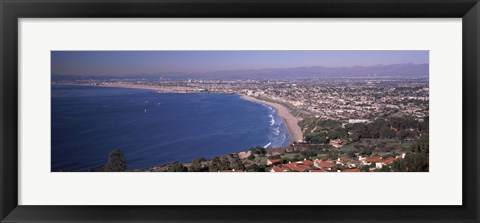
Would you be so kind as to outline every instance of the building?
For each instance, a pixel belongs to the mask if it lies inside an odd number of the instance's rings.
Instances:
[[[342,147],[342,146],[344,142],[342,139],[333,139],[329,141],[331,142],[330,143],[332,146],[337,148]]]
[[[346,169],[342,172],[361,172],[360,169],[356,168],[352,168],[350,169]]]
[[[277,166],[273,166],[271,170],[269,171],[272,172],[287,172],[290,171],[286,168],[281,167]]]
[[[315,160],[314,162],[314,166],[320,169],[327,170],[329,171],[335,168],[337,166],[331,161]]]
[[[225,170],[220,172],[245,172],[242,170],[237,170],[233,169],[231,170]]]
[[[279,164],[281,160],[279,159],[267,159],[267,165],[272,165]]]
[[[311,168],[307,165],[304,165],[302,162],[302,161],[298,162],[297,162],[285,164],[283,166],[288,168],[293,171],[303,172]]]
[[[309,172],[327,172],[329,171],[321,170],[309,170]]]
[[[367,119],[349,119],[348,123],[350,124],[359,123],[366,123],[370,121]]]

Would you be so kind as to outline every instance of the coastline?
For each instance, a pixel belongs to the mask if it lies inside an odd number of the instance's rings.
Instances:
[[[163,93],[199,93],[199,91],[193,90],[190,88],[186,87],[172,86],[171,87],[144,85],[120,84],[117,83],[113,84],[92,85],[88,84],[63,83],[57,83],[51,85],[64,85],[77,86],[96,87],[117,88],[139,89],[150,90],[157,91]]]
[[[291,138],[291,142],[299,142],[303,141],[303,134],[298,124],[299,119],[291,114],[288,109],[284,106],[280,104],[262,100],[254,97],[245,95],[243,94],[239,94],[241,98],[250,101],[270,106],[275,109],[277,113],[284,122]],[[198,91],[193,90],[187,87],[164,87],[158,86],[140,85],[122,84],[118,84],[102,85],[94,85],[72,84],[68,85],[87,86],[101,87],[124,88],[138,89],[153,90],[158,91],[164,93],[198,93]]]
[[[303,140],[303,134],[298,124],[299,119],[291,114],[288,109],[284,106],[283,105],[271,102],[258,99],[254,97],[245,95],[241,95],[242,98],[246,100],[250,101],[267,105],[273,107],[276,111],[277,113],[282,119],[286,125],[288,131],[291,137],[293,142],[299,142]]]

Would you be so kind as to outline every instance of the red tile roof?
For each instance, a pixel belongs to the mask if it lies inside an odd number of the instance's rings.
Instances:
[[[338,162],[343,163],[350,162],[353,160],[349,158],[338,158],[337,161]]]
[[[304,165],[308,166],[313,165],[314,162],[310,160],[303,160],[305,161],[301,161]]]
[[[389,157],[385,159],[384,158],[383,163],[386,163],[384,164],[388,165],[392,164],[395,159],[396,158],[390,157]]]
[[[333,162],[329,161],[316,160],[314,161],[315,165],[316,166],[320,168],[331,168],[335,167],[335,164]]]
[[[326,172],[328,171],[322,170],[309,170],[309,172]]]
[[[370,163],[374,162],[377,163],[384,161],[379,157],[367,157],[365,160],[365,162]]]
[[[294,163],[290,163],[282,165],[292,170],[302,172],[310,168],[308,167],[310,166],[308,166],[301,164]]]

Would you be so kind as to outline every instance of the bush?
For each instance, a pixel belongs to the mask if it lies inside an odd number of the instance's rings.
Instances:
[[[167,172],[187,172],[188,170],[187,168],[180,163],[176,162],[171,164],[167,167]]]
[[[115,149],[110,152],[110,153],[106,164],[103,169],[106,172],[121,172],[126,170],[127,169],[126,160],[124,157],[123,153],[119,150],[117,149]]]
[[[205,169],[202,164],[202,160],[203,162],[204,160],[203,158],[200,158],[193,160],[191,163],[190,171],[193,172],[203,172]]]

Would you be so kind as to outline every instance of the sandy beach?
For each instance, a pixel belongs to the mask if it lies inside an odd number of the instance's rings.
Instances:
[[[264,104],[268,105],[274,108],[285,123],[287,128],[289,132],[292,137],[293,141],[298,142],[303,140],[303,135],[301,129],[298,125],[298,123],[299,119],[291,114],[288,109],[284,106],[283,105],[267,101],[264,101],[250,96],[242,95],[242,99],[243,98],[247,100]]]

